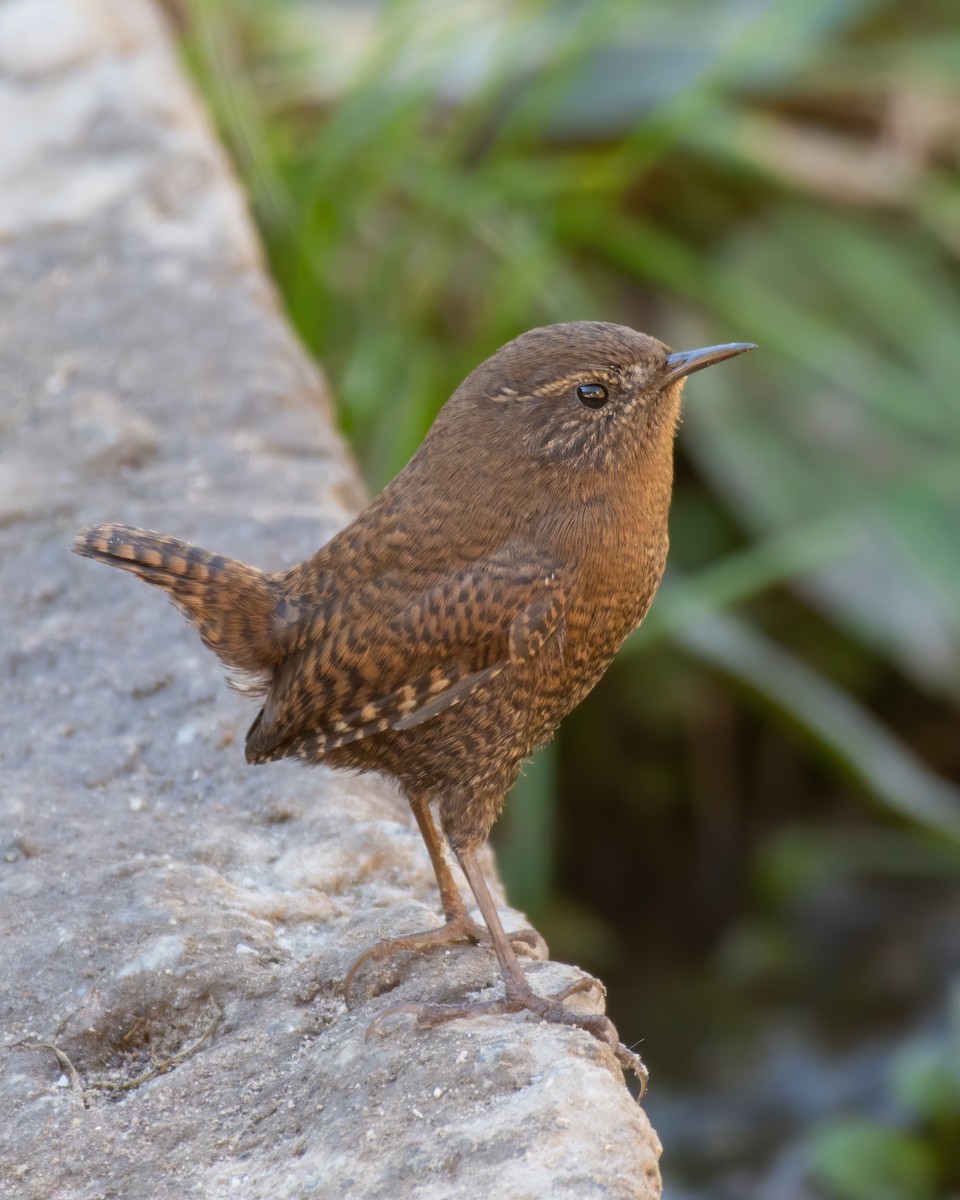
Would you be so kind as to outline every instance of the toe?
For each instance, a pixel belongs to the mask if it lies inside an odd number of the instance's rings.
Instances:
[[[605,996],[605,988],[599,980],[591,977],[586,977],[581,979],[559,992],[552,995],[552,999],[558,1002],[562,1002],[574,995],[592,991],[597,992],[602,1000]]]
[[[531,958],[543,961],[549,959],[549,948],[543,937],[535,930],[531,928],[526,928],[508,933],[508,937],[515,950],[524,954]]]

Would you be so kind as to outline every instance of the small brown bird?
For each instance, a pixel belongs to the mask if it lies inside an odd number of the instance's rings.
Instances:
[[[611,323],[580,322],[535,329],[515,339],[474,370],[446,403],[411,462],[358,517],[308,561],[272,575],[165,536],[111,523],[86,529],[75,540],[77,553],[125,569],[166,591],[225,665],[245,677],[264,702],[245,739],[251,764],[287,757],[380,772],[399,781],[411,805],[436,873],[446,924],[440,928],[379,943],[356,958],[344,982],[348,1004],[359,968],[374,958],[467,942],[492,944],[504,980],[504,999],[491,1003],[405,1006],[425,1026],[469,1014],[531,1010],[542,1019],[584,1027],[613,1048],[621,1065],[646,1078],[641,1060],[622,1045],[608,1017],[571,1012],[560,996],[542,997],[528,985],[514,949],[545,955],[543,940],[530,929],[506,935],[476,858],[526,757],[550,738],[562,718],[594,687],[625,639],[643,619],[661,579],[667,553],[674,442],[685,376],[755,347],[736,343],[676,353],[654,338]],[[472,920],[455,883],[430,811],[435,801],[444,833],[466,875],[487,929]]]

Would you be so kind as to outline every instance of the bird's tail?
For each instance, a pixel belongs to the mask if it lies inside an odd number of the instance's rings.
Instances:
[[[271,635],[278,596],[274,580],[255,568],[189,544],[172,537],[119,524],[103,524],[83,529],[76,535],[73,550],[80,555],[123,569],[166,591],[199,632],[205,644],[230,668],[255,676],[263,676],[277,660],[277,650]]]

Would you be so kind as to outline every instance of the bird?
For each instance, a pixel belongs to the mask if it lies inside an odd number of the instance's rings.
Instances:
[[[540,995],[528,982],[516,952],[545,958],[544,940],[532,929],[506,933],[477,858],[524,762],[551,738],[562,718],[590,692],[649,609],[665,568],[675,440],[685,379],[693,373],[755,348],[752,343],[732,343],[676,352],[654,337],[608,321],[578,321],[536,328],[514,338],[473,370],[447,400],[409,463],[358,516],[306,561],[273,574],[161,534],[110,522],[80,530],[73,545],[77,554],[123,569],[166,592],[218,658],[262,704],[245,738],[246,761],[256,765],[284,758],[380,773],[396,780],[410,805],[435,872],[445,922],[441,927],[382,941],[358,954],[343,981],[347,1004],[355,1005],[358,978],[367,963],[472,942],[493,948],[503,985],[500,999],[457,1004],[394,1004],[386,1014],[412,1012],[422,1028],[477,1014],[531,1012],[548,1022],[581,1027],[609,1046],[621,1067],[646,1082],[646,1068],[604,1014],[575,1012],[563,1002],[595,981],[585,980],[554,996]],[[460,863],[483,923],[471,918],[446,856],[449,849]]]

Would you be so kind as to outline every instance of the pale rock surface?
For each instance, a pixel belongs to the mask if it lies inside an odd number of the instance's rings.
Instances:
[[[325,388],[280,316],[236,184],[179,70],[157,12],[143,0],[0,0],[0,651],[2,655],[0,833],[0,1195],[22,1197],[389,1197],[656,1198],[659,1144],[609,1053],[587,1034],[510,1016],[418,1031],[402,1020],[367,1041],[371,1019],[394,1000],[454,998],[495,984],[491,954],[475,948],[379,973],[371,1000],[348,1014],[340,983],[351,956],[372,940],[439,921],[433,878],[405,803],[382,781],[281,764],[253,771],[241,756],[250,703],[224,689],[217,664],[156,592],[69,555],[72,530],[86,522],[116,518],[176,533],[272,569],[306,557],[362,502],[353,466],[334,433]],[[538,962],[528,968],[536,986],[551,990],[577,977],[572,968]]]

